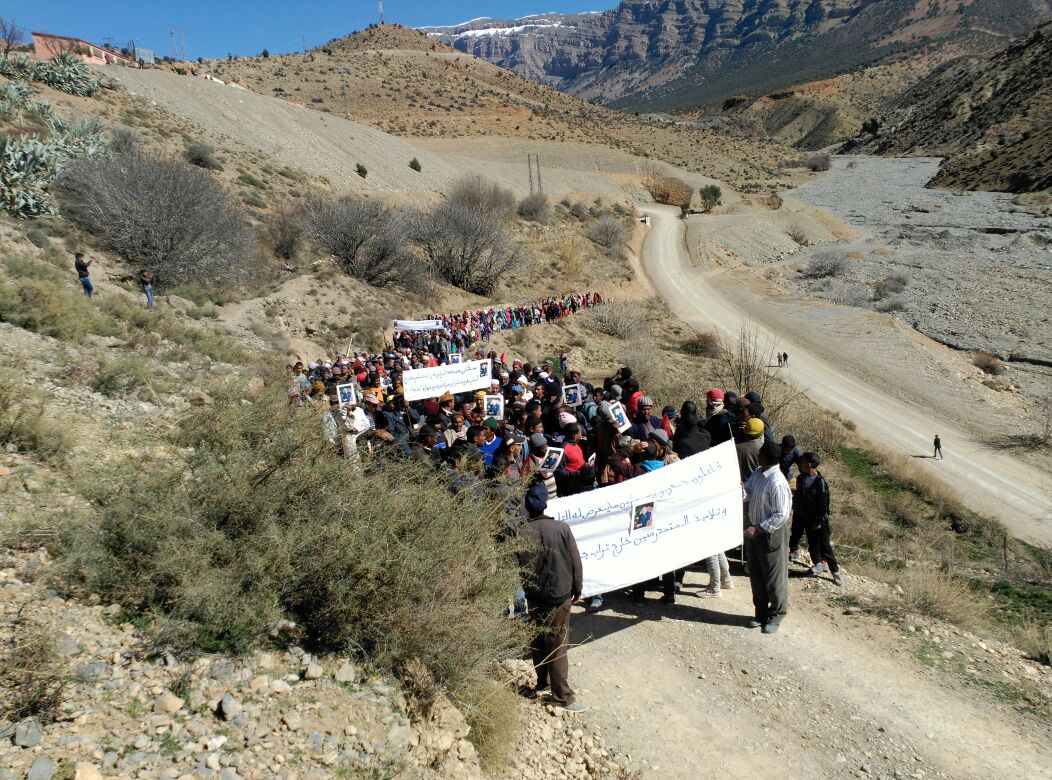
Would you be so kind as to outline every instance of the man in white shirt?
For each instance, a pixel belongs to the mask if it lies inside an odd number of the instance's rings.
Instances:
[[[776,633],[788,609],[788,559],[786,549],[792,498],[789,486],[779,467],[781,448],[777,442],[766,442],[758,453],[759,467],[750,475],[744,486],[748,524],[744,534],[756,618],[748,623],[750,627],[762,627],[763,633]]]

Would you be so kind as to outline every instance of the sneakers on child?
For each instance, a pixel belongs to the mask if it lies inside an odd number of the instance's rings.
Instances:
[[[828,566],[824,564],[820,563],[815,565],[811,568],[811,573],[816,576],[824,573],[828,573]]]
[[[832,574],[833,581],[835,585],[843,587],[844,582],[842,574],[838,571]]]
[[[799,550],[795,550],[790,552],[789,559],[791,563],[802,564],[803,560]]]
[[[729,579],[721,581],[721,589],[731,589],[735,588],[733,580]]]
[[[706,589],[696,593],[697,597],[702,598],[718,598],[722,596],[720,590],[712,589]]]

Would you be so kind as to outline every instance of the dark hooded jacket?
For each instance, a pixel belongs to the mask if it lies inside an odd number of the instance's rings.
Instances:
[[[583,586],[583,568],[577,544],[568,524],[546,516],[530,517],[519,529],[519,537],[525,541],[526,549],[516,554],[524,576],[523,587],[528,601],[550,605],[562,604],[569,599],[579,599]],[[530,487],[524,500],[526,507],[547,505],[547,495],[543,484],[536,483]]]
[[[691,403],[689,407],[685,404],[673,437],[672,446],[673,450],[681,460],[708,449],[711,444],[711,436],[699,419],[696,408]]]

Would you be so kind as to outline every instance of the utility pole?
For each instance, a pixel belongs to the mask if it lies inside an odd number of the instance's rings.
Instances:
[[[181,44],[183,57],[183,61],[189,61],[185,40],[182,29],[179,29],[178,31]]]
[[[537,176],[537,183],[538,193],[543,194],[543,186],[541,178],[541,165],[539,159],[539,154],[534,154]]]
[[[301,53],[305,53],[306,49],[305,39],[305,35],[301,33]]]
[[[527,157],[529,176],[529,180],[530,194],[533,195],[534,193],[534,187],[533,166],[532,168],[533,159],[532,154],[528,154]]]
[[[378,4],[379,20],[379,24],[382,26],[384,23],[383,4],[383,0],[377,0]]]
[[[173,59],[177,61],[179,60],[179,53],[177,47],[175,35],[176,31],[174,28],[169,30],[169,33],[172,47],[173,55]]]

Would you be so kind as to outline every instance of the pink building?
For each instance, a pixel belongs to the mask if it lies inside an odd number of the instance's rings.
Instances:
[[[130,58],[113,51],[89,43],[80,39],[38,32],[32,32],[32,39],[35,57],[42,60],[51,60],[64,52],[68,52],[76,56],[86,64],[116,64],[135,67],[135,62]]]

